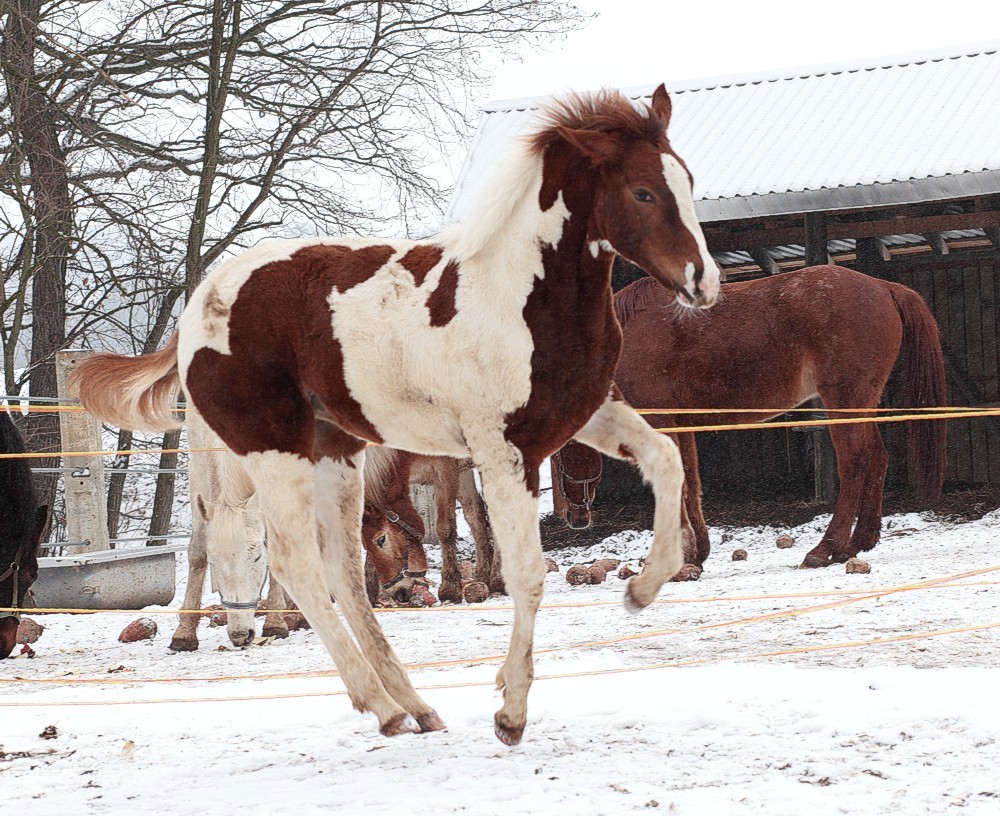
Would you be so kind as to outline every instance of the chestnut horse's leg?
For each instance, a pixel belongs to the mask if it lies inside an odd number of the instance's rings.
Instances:
[[[653,429],[626,403],[610,394],[604,403],[574,438],[608,455],[636,463],[651,486],[656,500],[653,541],[642,573],[629,581],[626,591],[625,606],[636,611],[646,607],[654,600],[663,583],[678,573],[684,562],[681,540],[681,499],[683,472],[680,455],[676,444]]]
[[[860,499],[857,520],[851,539],[850,546],[845,553],[848,558],[855,556],[860,552],[874,549],[880,538],[882,517],[884,484],[888,466],[888,455],[881,434],[875,425],[864,426],[872,432],[871,458]]]
[[[853,526],[867,488],[877,496],[879,511],[879,528],[881,520],[881,489],[887,466],[887,454],[879,433],[874,425],[834,425],[829,428],[836,455],[840,486],[831,521],[819,544],[806,555],[801,567],[809,568],[844,562],[857,553],[851,542]],[[871,516],[866,513],[866,525],[869,529],[861,532],[870,534]]]
[[[701,568],[710,554],[709,532],[704,518],[702,506],[702,491],[696,442],[694,433],[681,433],[670,436],[678,446],[681,456],[684,473],[684,484],[683,499],[686,516],[694,542],[693,552],[689,554],[685,546],[685,560]]]
[[[319,545],[328,586],[358,641],[364,655],[393,699],[415,718],[421,731],[440,730],[445,727],[435,711],[416,693],[402,664],[394,652],[374,614],[366,592],[360,536],[363,498],[363,472],[364,450],[343,460],[325,456],[317,464],[313,475],[319,536]]]
[[[272,577],[269,582],[269,591],[264,606],[268,611],[262,629],[262,636],[267,637],[288,638],[289,630],[283,611],[292,608],[292,603],[278,581]]]
[[[462,463],[458,469],[458,499],[471,532],[475,546],[475,579],[489,586],[491,578],[493,549],[485,504],[476,486],[473,468]]]
[[[442,558],[441,584],[439,588],[439,600],[460,603],[463,599],[461,570],[458,563],[456,535],[456,506],[458,487],[457,469],[453,460],[439,459],[435,464],[435,477],[434,484],[436,529],[441,548]]]
[[[330,587],[321,568],[324,559],[321,547],[314,501],[314,478],[319,468],[300,455],[270,451],[246,455],[243,462],[255,485],[266,521],[271,572],[293,599],[317,632],[337,666],[354,707],[361,711],[371,711],[378,718],[381,732],[386,735],[419,730],[419,726],[388,692],[373,667],[355,645],[332,604]],[[327,465],[322,483],[324,505],[344,502],[352,509],[354,552],[360,574],[361,467],[341,465],[337,474],[329,473],[336,468]],[[367,608],[362,577],[358,574],[356,590]],[[337,549],[324,537],[324,547]]]
[[[503,424],[491,429],[468,425],[463,427],[474,461],[482,476],[485,501],[490,510],[497,549],[500,556],[504,582],[514,605],[513,629],[506,659],[497,675],[497,687],[504,693],[504,703],[494,716],[496,736],[506,744],[511,746],[520,742],[526,722],[527,696],[533,677],[533,637],[536,615],[542,598],[546,567],[542,554],[539,526],[537,497],[528,487],[528,473],[536,479],[541,460],[530,462],[524,461],[522,452],[505,439],[500,430]]]

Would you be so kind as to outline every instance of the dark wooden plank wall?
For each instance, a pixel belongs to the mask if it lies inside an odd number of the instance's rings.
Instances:
[[[895,270],[895,279],[917,290],[928,304],[938,323],[946,353],[949,372],[949,402],[955,406],[1000,403],[1000,349],[998,345],[1000,318],[996,311],[1000,293],[1000,264],[991,258],[963,259],[959,256],[950,256],[934,261],[902,265]],[[1000,439],[989,427],[985,419],[949,420],[948,483],[954,487],[969,485],[1000,484]],[[897,478],[907,468],[893,457],[893,476]],[[889,434],[890,439],[900,436],[895,427]]]

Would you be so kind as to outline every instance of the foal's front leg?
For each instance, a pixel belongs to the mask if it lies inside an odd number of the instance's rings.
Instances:
[[[683,482],[682,462],[677,447],[671,440],[652,429],[633,408],[616,396],[615,390],[574,438],[610,456],[629,461],[638,465],[646,481],[650,483],[656,500],[653,542],[647,557],[644,571],[627,584],[625,603],[632,611],[638,611],[652,602],[664,582],[676,575],[684,563],[681,535],[681,490]]]

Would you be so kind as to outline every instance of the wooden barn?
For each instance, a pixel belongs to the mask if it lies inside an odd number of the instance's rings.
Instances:
[[[696,206],[711,251],[731,281],[775,274],[830,260],[874,276],[903,283],[920,292],[938,321],[945,353],[950,404],[979,407],[1000,405],[999,297],[1000,293],[1000,42],[969,48],[667,85],[674,103],[670,140],[694,173]],[[822,431],[763,430],[702,434],[699,438],[705,493],[747,491],[803,497],[830,492],[829,452]],[[539,100],[495,102],[485,107],[447,215],[461,219],[504,143],[529,127]],[[1000,417],[950,420],[947,489],[1000,485]],[[890,455],[889,484],[900,488],[909,482],[903,429],[887,424],[882,430]],[[656,84],[625,92],[633,98],[648,98]],[[629,269],[616,269],[616,282],[628,281]],[[893,404],[891,381],[885,403]]]

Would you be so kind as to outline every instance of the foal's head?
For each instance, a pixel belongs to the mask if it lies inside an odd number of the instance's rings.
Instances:
[[[681,158],[675,153],[666,137],[672,104],[663,84],[653,93],[651,105],[638,109],[622,95],[612,91],[590,96],[574,96],[548,109],[549,126],[533,137],[536,149],[543,150],[561,139],[586,158],[599,177],[593,205],[589,236],[595,257],[600,250],[609,248],[641,267],[662,284],[674,290],[681,305],[703,308],[713,306],[719,291],[719,268],[709,253],[695,211],[692,194],[693,178]]]

